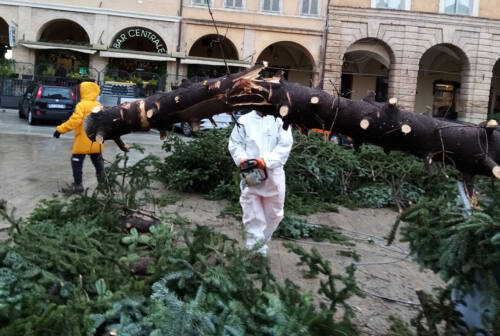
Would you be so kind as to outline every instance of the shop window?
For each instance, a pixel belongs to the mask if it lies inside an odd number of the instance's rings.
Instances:
[[[440,7],[440,11],[447,14],[468,15],[477,15],[478,0],[441,0]]]
[[[319,0],[302,0],[301,9],[301,15],[317,16],[319,13]]]
[[[211,7],[213,4],[213,0],[191,0],[192,5],[199,6],[207,6],[209,4]]]
[[[236,9],[243,9],[243,0],[225,0],[224,2],[224,6],[225,8]]]
[[[269,12],[278,12],[278,14],[281,10],[281,0],[262,0],[262,11]]]
[[[392,9],[401,10],[410,10],[411,6],[410,4],[410,0],[372,0],[372,8]]]

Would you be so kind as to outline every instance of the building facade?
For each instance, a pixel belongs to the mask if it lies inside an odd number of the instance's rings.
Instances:
[[[401,106],[416,112],[476,122],[485,120],[487,113],[500,113],[500,12],[495,0],[128,0],[119,1],[47,0],[42,1],[10,0],[0,2],[0,43],[5,50],[10,30],[15,32],[15,44],[12,49],[18,73],[30,76],[87,76],[98,81],[129,81],[140,78],[145,81],[160,80],[170,89],[186,78],[194,81],[242,69],[262,60],[269,61],[269,76],[280,69],[287,79],[309,86],[322,86],[325,90],[355,99],[363,98],[368,91],[375,91],[377,100],[384,101],[391,97],[397,97]]]
[[[115,1],[107,0],[90,2],[81,0],[49,1],[40,2],[20,0],[0,1],[0,23],[14,27],[16,32],[16,43],[12,51],[18,73],[30,73],[34,76],[75,76],[84,75],[100,81],[128,81],[141,76],[147,80],[153,77],[166,81],[168,90],[184,78],[192,80],[215,76],[248,67],[259,60],[269,60],[272,71],[283,70],[288,79],[309,86],[319,82],[319,70],[325,26],[326,3],[306,0],[210,0],[210,6],[216,25],[212,20],[205,0],[131,0]]]
[[[453,118],[457,115],[460,120],[477,123],[485,120],[488,113],[498,112],[500,107],[499,80],[500,68],[497,63],[500,58],[500,8],[495,0],[332,0],[329,9],[324,82],[326,90],[341,90],[346,96],[358,99],[363,97],[368,89],[375,91],[378,100],[383,101],[390,97],[397,97],[400,104],[411,111]]]

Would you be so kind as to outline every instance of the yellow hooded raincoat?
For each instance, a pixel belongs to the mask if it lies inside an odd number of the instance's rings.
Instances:
[[[96,100],[100,92],[99,86],[92,82],[82,82],[80,85],[80,94],[81,100],[77,105],[75,111],[67,121],[57,127],[57,131],[62,134],[75,130],[75,138],[72,153],[75,154],[90,154],[102,152],[103,145],[91,141],[86,134],[83,127],[83,121],[86,116],[91,113],[92,108],[100,104]]]

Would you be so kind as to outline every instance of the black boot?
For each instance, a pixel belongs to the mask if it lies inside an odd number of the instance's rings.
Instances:
[[[85,190],[84,189],[82,184],[69,183],[64,187],[59,190],[64,194],[68,194],[69,195],[74,194],[81,193]]]

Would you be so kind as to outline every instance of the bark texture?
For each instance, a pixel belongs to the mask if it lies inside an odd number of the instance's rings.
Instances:
[[[150,231],[151,226],[157,225],[160,221],[152,218],[132,216],[128,216],[130,217],[123,217],[121,220],[122,223],[122,227],[128,231],[129,231],[133,228],[135,228],[138,232],[143,233],[149,233]]]
[[[85,119],[85,129],[91,139],[100,142],[106,139],[114,139],[123,150],[127,149],[118,137],[123,134],[134,131],[158,128],[161,132],[176,122],[189,121],[195,131],[199,128],[199,121],[222,112],[228,112],[240,108],[251,108],[283,119],[285,128],[292,124],[299,126],[304,131],[314,128],[341,133],[353,138],[356,149],[364,142],[380,146],[388,153],[392,150],[404,151],[422,158],[430,169],[433,162],[441,161],[453,164],[464,176],[468,189],[472,191],[472,182],[475,175],[493,176],[500,180],[500,132],[495,121],[486,122],[480,125],[463,125],[401,110],[398,106],[396,98],[391,98],[387,104],[376,103],[373,94],[360,101],[356,101],[330,94],[324,91],[287,82],[280,76],[260,80],[256,79],[260,70],[266,66],[260,65],[246,71],[180,88],[172,92],[159,94],[137,102],[96,111]]]
[[[264,113],[282,117],[285,127],[291,124],[297,125],[303,130],[317,128],[344,134],[352,138],[357,149],[363,142],[381,146],[387,154],[394,149],[407,152],[422,158],[429,168],[433,162],[441,161],[453,164],[464,176],[470,192],[474,175],[493,176],[500,180],[500,132],[495,120],[479,125],[459,124],[405,111],[398,107],[396,98],[391,98],[387,104],[375,102],[373,93],[361,101],[356,101],[330,94],[320,90],[306,87],[279,79],[239,81],[229,94],[229,103],[236,108],[252,108],[259,109]]]
[[[84,127],[89,139],[101,143],[109,139],[113,139],[122,150],[127,151],[127,146],[121,141],[120,136],[135,131],[148,131],[152,128],[160,129],[160,136],[164,137],[164,132],[177,122],[189,122],[194,132],[199,130],[200,120],[224,112],[232,112],[232,106],[227,103],[227,94],[236,82],[243,79],[248,80],[257,78],[264,65],[257,65],[252,68],[242,72],[181,87],[171,92],[156,94],[147,98],[113,107],[107,108],[96,106],[90,115],[85,118]]]

